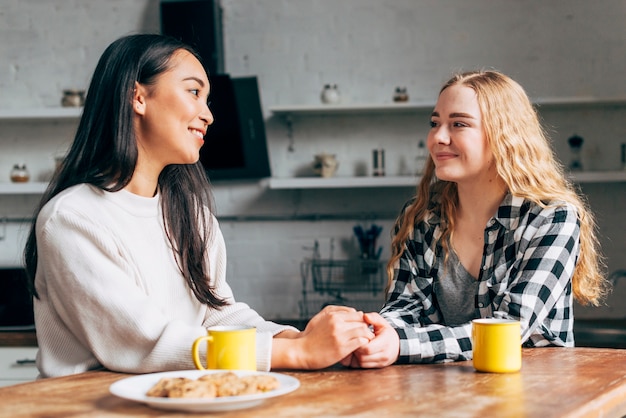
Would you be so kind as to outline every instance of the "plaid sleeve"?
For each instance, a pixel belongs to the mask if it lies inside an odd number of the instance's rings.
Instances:
[[[577,213],[572,206],[565,206],[545,208],[534,214],[530,214],[527,225],[517,230],[518,251],[515,262],[509,270],[509,282],[503,298],[497,309],[511,318],[520,320],[522,327],[522,342],[527,346],[543,346],[548,345],[573,346],[573,335],[572,294],[571,281],[579,252],[579,241],[580,227]]]
[[[397,363],[429,363],[471,359],[471,323],[456,327],[448,327],[441,325],[441,317],[433,301],[433,277],[436,272],[426,260],[434,260],[434,252],[423,243],[429,240],[418,239],[408,241],[404,252],[394,270],[394,277],[387,302],[381,311],[381,315],[395,328],[400,338],[400,354]]]

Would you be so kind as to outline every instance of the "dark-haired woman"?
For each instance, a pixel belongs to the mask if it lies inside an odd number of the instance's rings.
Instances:
[[[206,131],[214,120],[206,102],[210,92],[209,80],[197,54],[185,44],[166,36],[130,35],[113,42],[102,55],[95,70],[74,142],[41,201],[25,250],[25,264],[31,280],[39,351],[36,362],[42,377],[66,375],[101,368],[132,373],[194,368],[189,349],[196,338],[206,334],[206,328],[215,325],[249,325],[257,328],[257,370],[276,368],[322,368],[336,363],[373,337],[361,313],[345,307],[328,307],[311,320],[304,332],[264,320],[245,304],[236,302],[225,279],[226,255],[224,241],[212,209],[209,183],[198,159]]]

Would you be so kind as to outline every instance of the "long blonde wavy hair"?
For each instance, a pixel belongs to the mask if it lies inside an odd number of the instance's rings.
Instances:
[[[556,199],[570,203],[577,209],[580,225],[580,253],[572,280],[573,294],[577,301],[584,305],[598,305],[608,290],[604,261],[599,252],[599,242],[596,235],[597,225],[585,199],[580,195],[566,176],[562,164],[557,160],[535,110],[523,88],[508,76],[496,71],[474,71],[456,74],[441,88],[440,93],[452,85],[462,85],[473,89],[476,93],[486,137],[495,159],[498,174],[503,179],[512,195],[522,197],[544,207],[545,203]],[[426,218],[431,211],[439,212],[442,221],[443,235],[439,238],[444,248],[455,228],[455,210],[458,199],[456,183],[436,179],[434,163],[429,156],[413,202],[408,205],[396,221],[391,246],[391,257],[387,267],[389,278],[387,289],[391,286],[394,275],[394,267],[401,256],[416,224]]]

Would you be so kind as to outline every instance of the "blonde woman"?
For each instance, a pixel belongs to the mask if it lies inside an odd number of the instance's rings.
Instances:
[[[381,367],[394,363],[428,363],[472,359],[471,319],[498,316],[519,320],[522,328],[522,342],[525,347],[555,346],[574,347],[573,322],[573,298],[584,304],[598,304],[606,290],[594,219],[586,204],[568,181],[548,142],[535,111],[522,87],[505,75],[493,70],[458,74],[443,86],[431,117],[427,144],[430,156],[416,195],[403,209],[396,222],[389,265],[387,301],[380,314],[367,314],[366,318],[374,327],[377,337],[343,363],[361,367]],[[397,332],[389,332],[386,320]]]

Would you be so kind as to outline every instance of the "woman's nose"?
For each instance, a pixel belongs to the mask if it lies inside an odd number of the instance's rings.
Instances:
[[[450,137],[449,132],[446,128],[442,126],[437,129],[434,134],[434,138],[437,143],[441,143],[446,144],[450,142]]]
[[[207,125],[211,125],[214,121],[214,117],[211,111],[208,106],[206,104],[203,110],[199,115],[200,119],[204,121]]]

